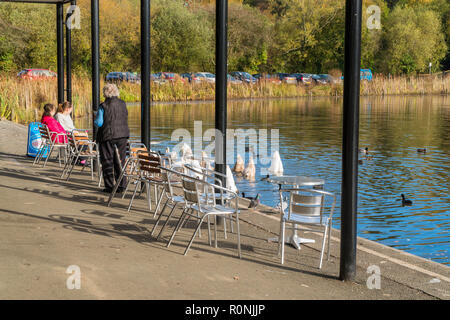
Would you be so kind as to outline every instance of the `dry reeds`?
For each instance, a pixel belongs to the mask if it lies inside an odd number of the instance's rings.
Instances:
[[[21,123],[26,123],[40,119],[42,105],[49,102],[57,104],[57,83],[55,79],[45,80],[24,80],[11,76],[0,75],[0,117]],[[375,76],[372,81],[361,81],[361,95],[366,96],[381,95],[405,95],[448,94],[450,86],[450,77],[436,76],[409,77],[403,76],[393,77]],[[276,84],[268,82],[262,82],[257,84],[229,84],[227,91],[229,99],[246,98],[271,98],[313,96],[341,96],[343,92],[343,83],[328,85],[312,85],[308,86],[285,84]],[[215,94],[215,84],[206,83],[196,84],[177,82],[160,84],[152,83],[151,88],[152,100],[165,102],[180,101],[214,100]],[[75,118],[90,114],[92,97],[91,88],[91,82],[88,77],[74,76],[72,82],[74,112]],[[125,82],[119,85],[120,97],[127,102],[136,102],[140,100],[141,88],[139,84],[127,83]]]

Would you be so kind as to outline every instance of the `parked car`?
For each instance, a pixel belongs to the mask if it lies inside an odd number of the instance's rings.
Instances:
[[[364,80],[371,81],[373,77],[372,71],[369,69],[360,69],[360,80]],[[342,75],[340,79],[342,80],[344,79],[344,75],[343,77]]]
[[[32,80],[43,79],[55,78],[58,77],[56,73],[47,69],[25,69],[20,71],[17,75],[19,78]]]
[[[140,83],[140,77],[137,73],[127,72],[111,72],[106,75],[105,80],[105,81],[110,82],[118,82],[125,81],[135,83]]]
[[[314,80],[316,84],[328,84],[335,83],[336,81],[331,75],[325,74],[320,74],[316,75],[312,75],[312,79]]]
[[[242,80],[237,79],[232,76],[229,74],[227,74],[227,82],[228,82],[232,84],[241,84],[243,83]]]
[[[291,84],[295,84],[297,83],[297,79],[289,74],[287,73],[277,73],[277,75],[280,80],[281,81],[285,83]]]
[[[186,80],[176,73],[170,72],[157,72],[159,73],[155,73],[155,77],[161,82],[173,82],[178,81],[185,82]]]
[[[126,81],[134,83],[140,83],[141,81],[140,75],[136,73],[128,72],[126,72]]]
[[[370,69],[361,69],[360,72],[360,80],[364,80],[371,81],[373,77],[372,72]]]
[[[105,81],[110,82],[114,82],[123,81],[124,79],[124,74],[121,72],[111,72],[107,74],[105,78]]]
[[[244,83],[251,83],[253,84],[257,82],[257,79],[250,74],[246,72],[236,71],[230,73],[231,75],[232,76],[237,79],[242,81]]]
[[[184,73],[180,74],[181,77],[189,82],[192,82],[192,73]]]
[[[311,84],[312,82],[312,76],[310,74],[304,73],[293,73],[295,74],[291,74],[291,76],[295,77],[297,81],[297,83],[306,84]]]
[[[256,74],[252,76],[255,77],[258,81],[262,81],[278,84],[282,83],[281,82],[281,81],[277,75],[265,74]]]
[[[202,82],[215,83],[215,75],[211,73],[205,72],[199,72],[192,75],[194,82]]]

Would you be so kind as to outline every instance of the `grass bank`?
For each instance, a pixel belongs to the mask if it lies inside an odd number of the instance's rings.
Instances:
[[[57,103],[57,80],[34,81],[22,80],[12,76],[0,75],[0,117],[19,123],[26,123],[40,119],[43,104],[48,102]],[[377,76],[371,82],[361,81],[361,95],[415,95],[438,94],[448,94],[450,90],[450,77],[431,76],[427,77],[387,77]],[[343,83],[330,85],[313,85],[309,86],[284,84],[260,83],[253,85],[228,85],[228,99],[247,98],[286,98],[312,96],[341,96],[343,92]],[[151,88],[152,100],[160,102],[214,100],[215,93],[214,84],[198,84],[168,83],[160,85],[152,83]],[[85,77],[74,77],[72,81],[73,89],[73,100],[75,107],[75,116],[80,117],[89,113],[91,98],[91,81]],[[127,102],[135,102],[140,100],[141,89],[139,84],[124,83],[119,86],[121,98]],[[100,87],[104,85],[103,80]]]

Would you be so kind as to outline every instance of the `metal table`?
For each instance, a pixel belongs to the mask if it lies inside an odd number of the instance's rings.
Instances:
[[[322,187],[325,183],[325,179],[314,178],[302,176],[271,176],[266,180],[271,183],[278,184],[280,189],[282,185],[292,186],[293,188],[308,187]],[[291,244],[300,251],[300,243],[313,243],[316,241],[313,239],[302,238],[297,235],[297,231],[298,230],[294,229],[291,235],[285,238],[285,243]],[[268,240],[274,242],[278,242],[278,237],[273,238],[269,238]],[[282,208],[282,203],[280,203],[280,204]]]

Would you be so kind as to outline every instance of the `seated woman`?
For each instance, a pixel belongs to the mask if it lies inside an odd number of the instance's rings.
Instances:
[[[45,104],[44,107],[44,112],[41,121],[41,123],[47,125],[48,128],[50,132],[54,132],[51,137],[54,142],[56,138],[56,133],[61,133],[65,135],[59,135],[57,143],[67,143],[68,139],[67,141],[66,131],[61,125],[54,117],[54,116],[56,112],[56,107],[52,104]]]
[[[75,129],[73,121],[71,117],[71,114],[73,107],[71,103],[67,101],[63,102],[65,103],[59,105],[58,112],[57,114],[56,112],[55,118],[61,125],[66,131],[71,131]]]

